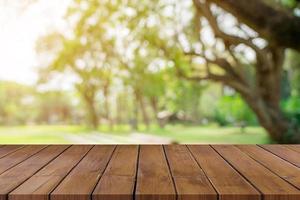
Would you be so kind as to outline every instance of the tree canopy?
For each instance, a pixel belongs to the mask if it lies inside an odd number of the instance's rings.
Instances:
[[[159,121],[158,113],[177,104],[179,110],[189,104],[198,108],[201,92],[209,82],[216,82],[233,89],[255,114],[259,123],[264,127],[275,141],[286,142],[300,142],[299,124],[294,122],[293,117],[285,114],[281,105],[282,99],[282,85],[285,73],[286,53],[291,49],[300,52],[300,28],[299,5],[297,1],[253,0],[249,1],[243,0],[236,1],[202,0],[182,1],[170,0],[144,1],[74,0],[70,6],[66,15],[66,19],[70,25],[70,29],[63,33],[52,33],[41,39],[39,48],[41,52],[51,54],[53,59],[45,63],[41,74],[72,72],[77,78],[76,89],[88,107],[87,113],[93,126],[97,126],[101,112],[97,106],[97,97],[101,92],[105,100],[104,105],[104,118],[114,123],[110,115],[112,96],[120,96],[113,99],[121,99],[122,93],[115,94],[117,83],[121,83],[122,87],[121,91],[128,91],[132,96],[132,104],[136,109],[132,114],[133,121],[137,121],[140,110],[144,123],[149,125],[149,108],[153,109],[155,118]],[[193,113],[193,108],[188,108],[195,118],[200,117]],[[182,97],[178,102],[173,95]],[[293,69],[299,68],[299,64],[294,64]],[[172,104],[165,103],[173,98]]]

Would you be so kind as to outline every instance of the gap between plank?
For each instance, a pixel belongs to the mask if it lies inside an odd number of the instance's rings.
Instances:
[[[1,159],[11,154],[12,153],[13,153],[25,147],[24,145],[22,146],[21,146],[18,148],[8,153],[0,158]],[[0,147],[0,148],[3,147],[7,146],[5,145],[3,146]]]
[[[293,184],[291,183],[287,180],[282,177],[278,174],[274,172],[272,171],[274,170],[272,170],[264,164],[258,160],[254,158],[250,155],[249,155],[241,149],[237,147],[240,151],[244,153],[254,160],[267,169],[280,178],[286,182],[290,185],[294,187],[295,187],[295,188],[300,190],[300,188],[299,188]],[[277,157],[285,162],[289,163],[290,164],[292,163],[290,163],[285,160],[278,156]],[[260,148],[260,146],[256,145],[256,146]],[[261,149],[265,150],[264,148]],[[268,150],[267,152],[269,152]],[[274,155],[273,153],[272,155]]]
[[[178,193],[175,181],[171,170],[169,161],[166,153],[165,146],[166,145],[162,145],[163,150],[165,159],[168,167],[169,173],[171,177],[173,185],[176,195],[175,199],[178,200]]]
[[[46,145],[46,146],[35,153],[31,155],[27,158],[25,160],[21,161],[18,163],[10,167],[1,173],[0,174],[1,175],[11,169],[17,166],[28,159],[40,152],[46,148],[50,146],[48,145]],[[23,149],[21,148],[19,149],[18,149],[15,151],[13,152],[19,151],[17,150]],[[5,158],[7,156],[6,154]],[[3,156],[2,158],[4,158]]]
[[[51,198],[51,194],[60,184],[73,170],[83,159],[91,150],[92,149],[93,149],[95,145],[93,145],[82,157],[70,170],[56,185],[48,194],[47,197],[48,195],[48,200],[52,199]],[[72,146],[73,146],[75,145],[71,145],[69,148]]]
[[[39,169],[34,173],[19,184],[6,194],[6,200],[8,200],[8,195],[18,187],[28,180],[29,179],[34,175],[40,171],[46,166],[59,156],[64,152],[72,146],[70,146],[68,147],[59,154],[53,158],[48,161],[50,162],[48,162],[44,165],[39,168],[41,169]],[[50,145],[47,145],[46,147],[42,149],[38,152],[36,154],[45,149],[48,147],[50,147]]]
[[[212,182],[209,178],[204,170],[200,165],[194,156],[194,155],[191,151],[188,145],[185,145],[191,155],[193,160],[196,162],[198,166],[202,171],[205,176],[208,180],[215,191],[217,195],[217,199],[220,200],[220,196],[217,190]]]
[[[260,193],[260,199],[263,200],[264,200],[264,195],[261,190],[257,189],[259,188],[257,187],[245,176],[237,169],[228,161],[211,145],[209,145],[214,151],[224,159],[226,163],[227,163],[239,174],[252,186]],[[244,152],[241,153],[245,154],[247,156]]]
[[[269,150],[268,149],[263,147],[264,146],[258,145],[257,146],[269,152],[282,159],[295,166],[298,168],[300,167],[298,166],[297,165],[282,157]],[[295,152],[299,154],[300,156],[300,153],[296,151],[293,152]],[[289,148],[286,149],[290,150],[292,151],[294,150],[292,150]],[[283,147],[285,148],[287,147]]]
[[[138,149],[137,158],[136,166],[135,179],[133,194],[133,200],[137,199],[136,198],[136,195],[137,181],[138,172],[140,159],[140,149],[141,145],[138,145]]]
[[[113,156],[113,155],[115,152],[117,148],[117,145],[115,145],[113,150],[111,154],[109,160],[108,158],[108,162],[107,162],[105,167],[104,168],[102,173],[98,180],[96,182],[90,194],[90,196],[89,194],[91,200],[93,199],[93,195],[94,191],[96,188],[99,182],[103,176]]]

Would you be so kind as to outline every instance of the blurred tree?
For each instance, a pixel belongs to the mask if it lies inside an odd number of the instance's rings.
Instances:
[[[229,16],[226,16],[226,12],[216,7],[209,1],[203,1],[193,0],[196,13],[194,17],[196,32],[199,36],[199,41],[202,45],[204,52],[198,52],[191,46],[189,53],[199,57],[204,58],[207,64],[207,75],[197,77],[198,80],[207,79],[218,81],[223,83],[233,88],[240,93],[243,98],[256,114],[260,123],[270,134],[273,139],[280,142],[300,142],[300,138],[299,127],[295,124],[285,118],[280,108],[280,92],[283,69],[283,64],[285,51],[285,47],[292,47],[297,49],[297,38],[291,38],[294,33],[300,30],[296,22],[300,19],[296,17],[292,17],[295,27],[289,26],[292,30],[277,28],[272,27],[274,21],[268,13],[272,13],[282,20],[281,23],[289,23],[290,19],[285,12],[278,12],[265,4],[261,1],[251,1],[250,4],[243,1],[233,3],[230,1],[215,1],[217,5],[232,13],[236,18],[234,19]],[[203,36],[201,33],[204,22],[204,19],[214,34],[216,39],[212,48],[207,43],[203,42]],[[223,19],[232,20],[232,24],[227,27],[219,22],[223,16]],[[217,65],[224,72],[221,74],[213,73],[212,68]],[[245,23],[255,30],[255,35],[245,28]],[[255,8],[261,9],[258,15],[250,11]],[[282,30],[284,29],[284,33],[290,31],[287,38],[282,37]],[[245,50],[249,52],[252,51],[254,58],[247,56]],[[259,38],[265,38],[265,43],[254,41]],[[249,69],[245,61],[253,66]],[[235,29],[235,33],[228,28]],[[281,39],[279,39],[277,34],[281,35]],[[262,26],[266,27],[263,32]],[[244,46],[242,51],[240,46]],[[239,13],[235,12],[239,9]],[[212,55],[207,54],[212,53]]]
[[[73,2],[68,14],[72,29],[71,34],[62,34],[58,54],[52,63],[52,70],[60,71],[71,70],[81,81],[80,87],[87,87],[78,91],[89,91],[91,99],[95,99],[96,93],[93,88],[104,88],[109,81],[104,81],[108,76],[98,74],[118,74],[132,88],[137,105],[141,110],[145,124],[149,124],[149,115],[147,111],[147,101],[155,105],[158,97],[164,96],[166,83],[160,74],[164,68],[169,68],[176,72],[180,77],[198,82],[216,81],[232,88],[239,94],[257,116],[259,122],[269,133],[274,140],[280,142],[300,142],[300,136],[299,125],[285,117],[280,106],[281,96],[281,86],[283,78],[283,66],[286,48],[300,49],[299,28],[300,22],[299,17],[294,13],[285,9],[276,8],[268,0],[238,1],[201,0],[185,1],[155,1],[143,0],[122,1],[94,0],[90,1],[78,0]],[[87,109],[91,112],[97,109],[90,103],[92,109]],[[153,71],[153,66],[159,69]],[[184,89],[183,96],[188,89]],[[137,117],[138,110],[135,111]]]
[[[0,125],[16,125],[33,124],[37,123],[42,124],[46,123],[49,124],[65,123],[65,124],[73,122],[74,113],[72,112],[73,108],[71,101],[69,97],[65,92],[59,91],[55,91],[41,92],[37,91],[35,87],[31,86],[24,85],[17,83],[9,81],[0,81]]]
[[[207,3],[214,3],[221,7],[235,16],[241,22],[247,25],[256,31],[262,37],[266,39],[272,46],[276,46],[288,48],[292,48],[300,51],[300,17],[294,15],[290,12],[285,12],[284,10],[272,7],[266,0],[254,0],[250,1],[246,0],[241,0],[237,1],[233,0],[224,1],[214,0],[208,0]],[[282,0],[281,2],[291,7],[296,7],[299,1],[291,0]]]
[[[294,119],[295,123],[296,123],[300,124],[300,53],[297,52],[293,50],[290,50],[287,52],[287,56],[285,64],[285,69],[287,70],[287,74],[289,78],[291,87],[291,95],[281,103],[284,110],[288,116]]]
[[[219,6],[232,13],[236,18],[230,27],[236,29],[236,33],[231,32],[224,25],[220,24],[221,17],[226,18],[226,13],[213,5],[210,1],[201,1],[195,0],[193,1],[196,12],[194,19],[196,20],[196,33],[200,34],[198,39],[205,49],[209,46],[201,40],[201,26],[205,19],[216,38],[215,45],[212,49],[213,56],[209,56],[205,51],[200,53],[194,50],[189,52],[195,56],[199,56],[205,59],[208,67],[206,77],[198,77],[198,80],[205,79],[209,79],[219,81],[233,88],[240,93],[243,98],[256,114],[260,123],[270,134],[273,139],[280,142],[300,142],[300,131],[298,125],[285,118],[280,108],[281,82],[283,75],[283,67],[285,48],[288,47],[299,49],[300,45],[299,37],[295,37],[300,30],[300,19],[283,11],[277,11],[261,1],[251,1],[251,3],[244,1],[232,2],[234,1],[213,1]],[[242,50],[238,48],[242,46],[253,53],[254,59],[240,54]],[[223,74],[216,74],[211,71],[212,65],[217,66],[223,70]],[[248,30],[244,28],[245,24],[254,29],[258,35],[253,34]],[[250,71],[245,66],[245,58],[253,66]],[[259,38],[264,38],[266,42],[262,43],[255,41]],[[291,24],[288,26],[279,26],[280,23],[285,24]],[[274,16],[278,20],[273,20]],[[218,45],[222,46],[218,50]],[[255,8],[256,12],[252,12]]]
[[[7,125],[17,125],[31,122],[35,118],[35,113],[31,111],[31,106],[35,99],[34,98],[35,91],[34,88],[9,81],[1,81],[0,84],[0,124]]]
[[[300,133],[299,126],[285,117],[280,107],[283,64],[285,57],[285,49],[288,47],[300,50],[299,31],[300,18],[281,9],[277,10],[260,0],[248,1],[233,1],[193,0],[193,7],[188,1],[184,2],[175,1],[154,3],[148,2],[144,8],[141,4],[135,6],[138,14],[133,18],[139,22],[134,21],[133,32],[139,30],[140,35],[150,43],[159,48],[164,52],[165,57],[171,59],[180,76],[197,82],[210,80],[219,82],[232,88],[241,95],[243,99],[255,113],[260,123],[269,133],[273,140],[280,142],[300,143]],[[194,15],[191,14],[190,9],[195,10]]]
[[[287,68],[288,72],[288,74],[291,80],[291,84],[292,92],[294,96],[300,96],[300,53],[291,50],[287,52],[287,59],[286,57],[285,67]]]
[[[79,80],[75,87],[78,92],[81,96],[87,107],[87,119],[92,128],[97,129],[99,121],[99,105],[97,105],[96,99],[99,92],[102,92],[105,99],[104,107],[105,117],[112,124],[112,120],[109,115],[109,101],[108,99],[112,82],[112,66],[116,64],[112,57],[113,53],[113,41],[108,32],[107,24],[116,6],[115,4],[107,1],[74,1],[72,5],[69,9],[66,18],[70,23],[72,29],[69,35],[58,33],[49,34],[40,40],[37,50],[42,53],[45,52],[48,54],[52,52],[53,55],[46,67],[41,72],[41,76],[48,78],[52,72],[58,72],[62,73],[71,72]],[[78,18],[74,23],[74,17]],[[112,12],[107,12],[108,9]]]
[[[69,124],[73,122],[74,121],[73,117],[75,116],[73,112],[74,108],[71,103],[71,101],[69,97],[66,93],[67,92],[59,91],[48,91],[46,92],[40,92],[35,95],[36,101],[35,99],[34,107],[37,112],[35,122],[36,122],[40,124],[46,123],[44,124],[60,124],[64,123],[65,124]]]
[[[200,123],[202,115],[200,105],[200,100],[202,93],[206,86],[205,85],[180,79],[178,80],[173,78],[173,80],[170,80],[168,84],[167,91],[166,103],[165,105],[166,109],[177,115],[177,120],[179,120],[190,123]]]
[[[233,95],[228,95],[224,96],[218,101],[218,105],[215,109],[215,113],[216,121],[221,125],[227,125],[229,124],[243,127],[251,125],[257,125],[257,122],[255,116],[251,110],[248,106],[239,95],[235,94]]]
[[[140,109],[143,119],[144,123],[148,129],[150,125],[150,117],[149,110],[147,105],[150,105],[154,113],[155,117],[159,124],[158,114],[160,109],[159,103],[160,99],[164,96],[165,91],[166,83],[164,79],[164,73],[159,68],[159,64],[152,60],[150,60],[154,58],[150,55],[150,52],[145,49],[145,47],[138,46],[137,48],[133,50],[135,55],[136,55],[131,61],[123,62],[123,66],[125,71],[126,71],[125,76],[122,77],[124,84],[132,88],[134,96],[135,105],[135,119],[133,119],[134,123],[138,122],[138,113]],[[145,55],[140,55],[139,51],[144,47]],[[137,123],[133,126],[137,128]]]

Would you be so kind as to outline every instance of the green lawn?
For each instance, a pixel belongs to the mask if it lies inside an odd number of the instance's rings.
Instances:
[[[103,127],[96,131],[92,131],[82,126],[53,126],[48,125],[44,126],[27,126],[5,127],[0,127],[0,144],[59,144],[82,143],[133,143],[139,142],[131,140],[131,132],[129,126],[121,126],[115,127],[114,131],[109,131],[108,127]],[[152,127],[148,130],[142,127],[139,133],[160,137],[168,138],[179,143],[229,143],[240,144],[245,143],[254,144],[252,143],[262,144],[271,142],[263,129],[259,127],[248,127],[242,132],[240,128],[234,127],[199,126],[169,125],[162,129],[156,127]]]
[[[149,131],[151,134],[160,136],[169,137],[176,141],[180,143],[220,143],[243,144],[259,144],[272,143],[268,136],[266,132],[262,128],[258,127],[249,127],[242,131],[241,128],[235,127],[225,127],[209,126],[205,127],[201,126],[189,126],[177,125],[168,126],[162,130]]]
[[[85,130],[82,127],[78,126],[16,126],[14,127],[0,127],[0,143],[3,144],[25,144],[29,143],[33,144],[44,143],[51,144],[68,143],[68,141],[64,139],[64,134],[79,134]]]

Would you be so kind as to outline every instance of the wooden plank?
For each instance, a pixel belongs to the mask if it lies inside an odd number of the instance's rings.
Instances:
[[[30,177],[48,163],[55,158],[67,148],[69,146],[55,145],[47,147],[33,156],[14,167],[0,175],[0,200],[6,200],[7,198],[8,193],[15,189],[17,187],[27,179]]]
[[[257,146],[253,145],[237,145],[237,147],[254,159],[263,165],[276,174],[295,186],[299,189],[300,189],[300,169],[286,161],[271,153]]]
[[[187,147],[182,145],[171,145],[169,146],[165,146],[165,150],[169,165],[175,184],[177,192],[178,198],[184,200],[191,200],[195,199],[200,200],[217,200],[217,195],[214,189],[209,181],[195,160],[194,160]]]
[[[236,147],[231,145],[213,145],[213,148],[224,158],[249,181],[263,194],[263,200],[300,200],[300,191],[273,173],[265,167],[254,160],[240,150]]]
[[[282,145],[259,145],[263,148],[269,151],[285,160],[297,166],[298,167],[300,167],[300,153],[299,153],[295,151],[285,147]]]
[[[115,146],[95,146],[84,158],[60,184],[51,194],[51,200],[89,200],[92,192],[103,173],[108,163],[115,148]]]
[[[300,145],[299,144],[297,145],[284,145],[284,146],[297,152],[300,153]]]
[[[75,146],[72,146],[66,150],[62,153],[56,158],[31,177],[25,182],[9,194],[9,200],[33,200],[48,199],[49,195],[53,190],[63,179],[72,169],[85,155],[92,147],[87,145],[79,145]]]
[[[136,170],[138,155],[138,150],[139,150],[138,146],[132,145],[122,145],[117,147],[113,154],[111,159],[104,173],[96,187],[92,195],[93,200],[132,200],[134,191],[136,174]]]
[[[0,174],[4,172],[14,166],[18,164],[27,159],[41,150],[47,146],[44,145],[35,145],[31,146],[27,146],[16,151],[0,159]]]
[[[140,147],[139,161],[138,170],[136,192],[135,196],[137,200],[152,200],[156,199],[163,200],[176,200],[176,193],[172,179],[170,174],[169,169],[165,156],[163,147],[160,145],[151,146],[145,145]]]
[[[231,200],[235,199],[242,200],[259,200],[261,197],[260,193],[235,170],[213,149],[207,145],[189,145],[188,147],[195,158],[205,173],[212,183],[216,190],[219,195],[219,198],[223,200]]]
[[[14,152],[23,147],[22,145],[8,145],[4,146],[4,144],[0,149],[0,158],[7,156],[9,154]]]

